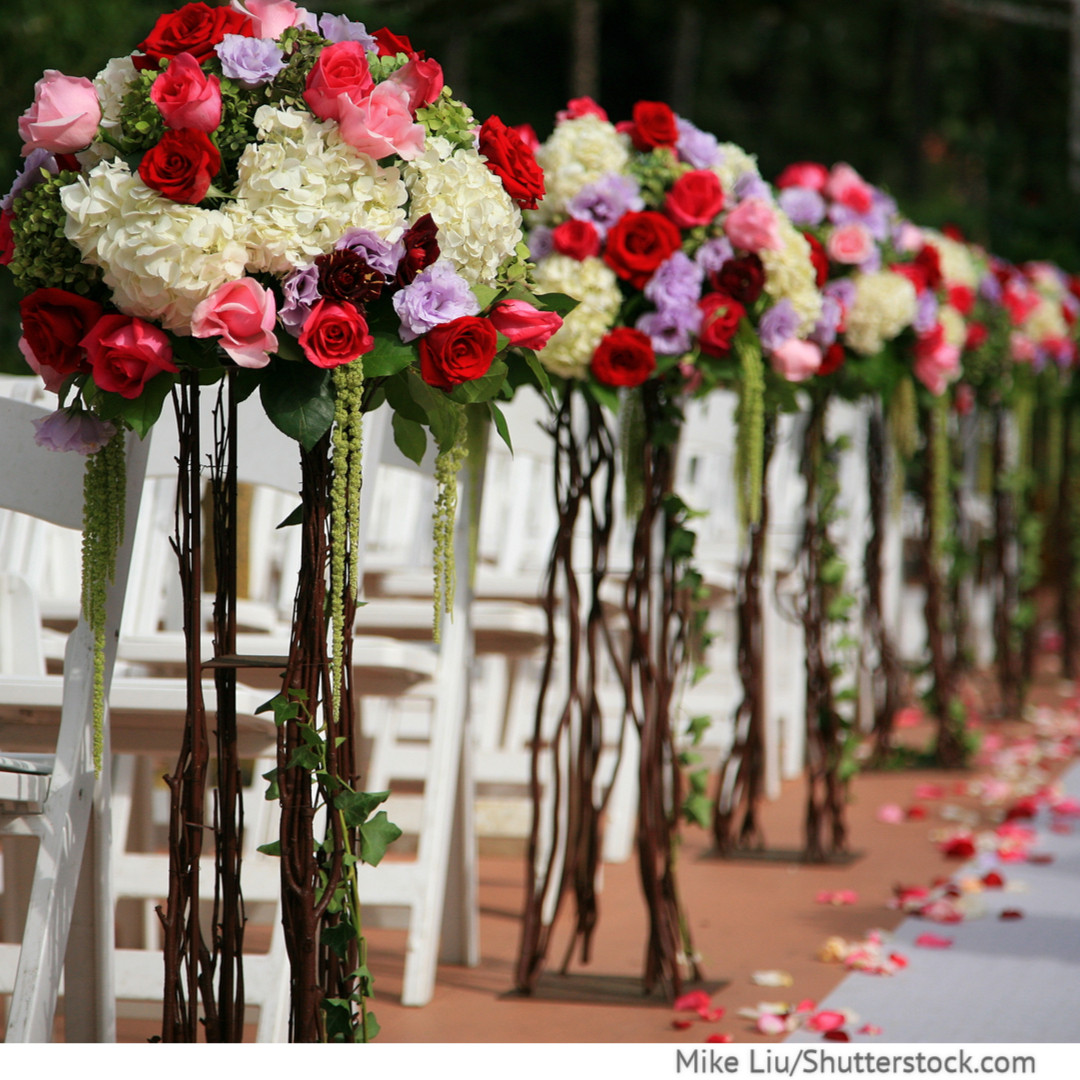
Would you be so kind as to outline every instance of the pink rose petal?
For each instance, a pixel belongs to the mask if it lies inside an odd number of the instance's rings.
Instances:
[[[898,824],[904,821],[905,815],[903,809],[897,804],[891,803],[881,805],[877,810],[876,817],[879,822],[890,824]]]
[[[883,1029],[878,1025],[867,1023],[857,1030],[859,1034],[871,1036],[876,1036],[882,1034]]]
[[[915,939],[914,944],[919,947],[935,949],[944,949],[953,946],[953,939],[944,937],[930,933],[923,933]]]

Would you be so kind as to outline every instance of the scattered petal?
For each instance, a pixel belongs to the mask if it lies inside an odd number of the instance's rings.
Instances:
[[[1052,832],[1059,835],[1070,835],[1073,833],[1073,829],[1072,825],[1064,821],[1055,821],[1049,826]]]
[[[711,1003],[710,995],[703,990],[694,990],[682,995],[675,1000],[673,1007],[675,1012],[691,1011],[696,1012],[704,1007],[708,1008]]]
[[[983,876],[981,880],[984,887],[990,889],[1004,887],[1004,879],[1001,874],[996,871],[990,871]]]
[[[767,1013],[758,1017],[756,1027],[759,1032],[765,1034],[777,1034],[786,1033],[788,1029],[787,1021],[784,1017],[774,1014]]]
[[[922,820],[926,818],[927,812],[924,807],[917,805],[913,805],[907,809],[906,816],[908,820]]]
[[[890,824],[898,824],[904,821],[905,815],[903,809],[898,804],[892,803],[887,803],[879,807],[875,816],[879,822]]]
[[[941,784],[925,783],[919,783],[915,789],[914,796],[916,799],[929,800],[934,800],[942,798],[946,792]]]
[[[1053,854],[1046,852],[1032,852],[1027,857],[1027,861],[1032,864],[1041,865],[1051,864],[1055,858]]]
[[[842,1012],[831,1010],[824,1010],[808,1017],[804,1025],[808,1030],[825,1032],[834,1031],[844,1026],[847,1021],[847,1016]]]
[[[966,836],[960,836],[942,843],[940,850],[945,857],[959,859],[970,859],[975,855],[976,849],[973,840]]]
[[[1023,912],[1018,909],[1005,909],[1000,912],[999,917],[1002,920],[1015,920],[1023,918]]]
[[[858,899],[858,894],[853,890],[822,890],[816,894],[816,902],[837,906],[850,905],[856,903]]]
[[[910,728],[918,726],[925,719],[925,715],[921,709],[916,706],[909,706],[898,710],[893,716],[893,726],[898,729]]]
[[[869,1036],[876,1036],[882,1034],[883,1029],[878,1025],[867,1023],[858,1029],[858,1033]]]
[[[935,949],[942,949],[951,947],[954,943],[952,939],[930,933],[923,933],[915,939],[914,944],[919,947]]]
[[[794,980],[790,973],[778,970],[762,970],[752,973],[751,980],[755,985],[774,987],[787,987],[793,985]]]
[[[678,1030],[684,1030],[688,1029],[692,1026],[693,1021],[686,1019],[679,1019],[677,1018],[672,1020],[672,1026]]]
[[[842,1030],[829,1030],[824,1032],[823,1038],[830,1041],[845,1042],[850,1042],[850,1035],[846,1032]]]
[[[734,1041],[732,1035],[727,1033],[719,1034],[720,1033],[715,1033],[708,1036],[705,1041],[707,1043],[731,1043]]]

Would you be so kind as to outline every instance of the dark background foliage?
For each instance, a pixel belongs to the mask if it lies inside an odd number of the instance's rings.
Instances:
[[[848,161],[868,179],[891,190],[908,216],[924,225],[956,224],[970,237],[1009,259],[1049,258],[1072,270],[1080,269],[1079,192],[1069,191],[1067,146],[1070,37],[1066,30],[989,17],[986,12],[1008,9],[1066,15],[1066,0],[1029,0],[1011,4],[972,0],[471,0],[314,0],[308,10],[328,10],[411,35],[414,45],[443,62],[449,84],[481,117],[497,112],[507,124],[530,122],[542,139],[550,132],[555,112],[573,95],[591,92],[615,120],[626,118],[638,99],[666,100],[699,126],[756,154],[767,179],[792,160]],[[6,42],[0,93],[0,188],[5,188],[19,165],[16,119],[32,100],[34,83],[46,67],[92,77],[110,57],[132,51],[162,11],[180,6],[156,0],[6,0],[0,13],[0,38]],[[0,276],[0,368],[17,362],[17,297],[7,274]]]

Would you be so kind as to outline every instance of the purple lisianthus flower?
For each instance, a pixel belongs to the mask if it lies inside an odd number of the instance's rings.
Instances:
[[[789,299],[784,297],[762,315],[759,327],[759,335],[765,351],[772,352],[786,341],[794,337],[799,327],[799,317]]]
[[[916,312],[912,324],[917,334],[927,334],[935,327],[938,318],[939,304],[936,296],[931,289],[924,289],[917,299],[916,306]]]
[[[834,295],[824,294],[822,301],[822,314],[811,335],[811,340],[824,349],[828,348],[836,339],[838,328],[842,320],[844,309],[840,300]]]
[[[85,455],[95,453],[108,443],[117,432],[114,425],[80,409],[74,408],[65,408],[33,421],[36,430],[34,437],[36,445],[55,451],[72,451]]]
[[[57,175],[60,170],[54,155],[50,152],[37,147],[27,155],[23,167],[16,177],[10,190],[0,202],[0,211],[10,211],[14,198],[25,190],[43,181],[42,170],[52,175]]]
[[[848,278],[841,278],[827,282],[822,291],[824,296],[834,298],[842,307],[846,311],[850,311],[854,303],[856,295],[856,288],[854,282]]]
[[[909,220],[902,220],[893,224],[892,231],[892,238],[893,246],[901,253],[918,251],[922,246],[924,241],[921,229]]]
[[[694,307],[700,298],[705,271],[682,251],[676,251],[658,267],[644,288],[644,295],[659,309]]]
[[[747,171],[741,174],[736,180],[734,186],[734,192],[736,199],[740,202],[749,198],[759,198],[771,204],[775,201],[771,187],[761,176],[756,173]]]
[[[996,275],[988,271],[982,277],[979,282],[978,289],[979,296],[988,302],[994,304],[1000,304],[1002,299],[1002,289],[1001,284]]]
[[[782,190],[779,194],[778,201],[781,208],[793,223],[797,226],[813,227],[819,225],[824,220],[826,209],[825,202],[820,193],[810,188],[799,186],[792,186]]]
[[[371,268],[377,270],[389,278],[393,278],[397,273],[399,263],[404,255],[404,246],[401,242],[391,243],[370,230],[359,228],[354,228],[346,231],[335,244],[335,250],[353,252],[363,257]]]
[[[676,150],[680,159],[696,169],[706,169],[718,164],[721,157],[717,137],[698,128],[691,122],[680,117],[676,121],[679,134],[676,144]]]
[[[248,37],[235,34],[226,34],[215,50],[221,63],[223,75],[249,89],[272,81],[286,66],[285,58],[276,42],[270,39]]]
[[[633,178],[608,172],[595,182],[586,185],[567,202],[567,210],[571,217],[592,223],[603,236],[627,211],[641,211],[644,207],[639,186]]]
[[[646,334],[650,339],[656,352],[663,355],[679,355],[686,352],[691,348],[692,338],[700,328],[702,317],[702,311],[695,304],[688,307],[673,307],[643,314],[636,322],[636,328]]]
[[[311,309],[321,297],[319,290],[319,267],[313,264],[307,267],[295,270],[286,276],[282,283],[284,301],[278,313],[283,325],[295,336],[299,335]]]
[[[859,270],[864,273],[872,273],[881,269],[882,263],[882,257],[880,248],[874,243],[867,259],[859,265]]]
[[[477,315],[480,310],[479,302],[465,279],[448,262],[440,261],[419,273],[411,283],[393,295],[392,301],[395,311],[401,320],[400,337],[403,342],[411,342],[435,327],[463,316]]]
[[[319,16],[318,26],[319,31],[324,38],[332,43],[338,43],[346,41],[354,41],[362,43],[365,52],[378,51],[378,45],[373,36],[368,33],[363,23],[351,20],[347,16],[325,13]]]
[[[528,233],[527,242],[531,260],[537,263],[553,254],[552,230],[549,226],[537,225]]]
[[[720,271],[724,263],[734,258],[734,250],[729,240],[725,237],[719,237],[708,241],[700,247],[695,255],[695,261],[701,268],[705,274],[712,274]]]

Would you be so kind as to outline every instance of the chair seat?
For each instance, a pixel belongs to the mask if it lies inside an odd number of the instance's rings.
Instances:
[[[13,756],[0,754],[0,817],[6,808],[23,812],[37,812],[43,805],[50,787],[55,758],[52,754]]]

